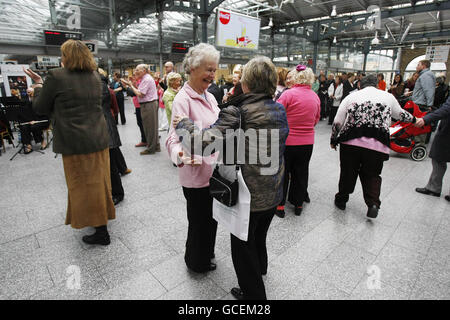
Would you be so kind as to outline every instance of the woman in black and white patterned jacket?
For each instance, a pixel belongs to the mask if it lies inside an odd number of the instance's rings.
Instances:
[[[390,144],[390,136],[389,129],[392,118],[407,122],[415,123],[416,119],[408,112],[401,108],[394,96],[388,93],[377,89],[377,77],[374,73],[364,78],[361,82],[361,90],[346,97],[342,102],[335,117],[332,129],[331,146],[334,150],[340,143],[340,163],[341,169],[339,185],[339,191],[335,197],[335,204],[339,209],[344,210],[349,199],[349,195],[353,193],[358,175],[362,184],[364,199],[368,207],[367,217],[376,218],[381,204],[380,193],[382,179],[380,175],[382,171],[384,161],[389,160]]]

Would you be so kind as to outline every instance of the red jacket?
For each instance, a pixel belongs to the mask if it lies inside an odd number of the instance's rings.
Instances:
[[[108,88],[110,93],[111,99],[111,107],[110,105],[112,115],[115,117],[119,112],[119,109],[115,93],[113,89],[109,88]]]

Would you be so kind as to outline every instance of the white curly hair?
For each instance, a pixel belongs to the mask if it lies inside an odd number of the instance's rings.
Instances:
[[[187,54],[185,55],[182,66],[186,74],[190,74],[191,70],[196,68],[206,61],[215,61],[218,65],[220,58],[220,51],[216,50],[214,46],[204,43],[199,44],[190,48]]]

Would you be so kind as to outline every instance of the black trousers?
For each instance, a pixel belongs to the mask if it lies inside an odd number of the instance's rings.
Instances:
[[[36,143],[41,143],[43,140],[43,130],[45,130],[49,126],[48,122],[46,123],[39,123],[32,125],[27,124],[27,125],[20,126],[21,138],[23,144],[26,145],[31,145],[32,138],[33,139],[34,139]]]
[[[126,122],[125,111],[125,105],[124,98],[123,94],[119,95],[116,95],[116,97],[119,109],[119,113],[118,115],[115,116],[116,124],[118,124],[118,122],[119,114],[120,114],[121,123],[123,126]]]
[[[285,205],[286,199],[295,206],[302,206],[303,202],[309,197],[307,189],[308,189],[309,171],[309,165],[313,150],[313,145],[301,145],[299,146],[286,146],[285,155],[285,176],[283,190],[283,199],[281,205]]]
[[[333,124],[335,117],[337,113],[339,107],[336,107],[331,105],[329,112],[329,117],[328,124]]]
[[[358,176],[360,177],[365,203],[369,206],[375,205],[379,208],[381,204],[380,195],[382,181],[381,174],[384,162],[388,160],[389,156],[390,155],[360,147],[342,144],[340,145],[340,165],[341,169],[339,185],[339,192],[336,196],[335,200],[341,203],[346,203],[349,199],[349,194],[354,192],[355,187]]]
[[[147,143],[143,126],[142,121],[141,113],[141,109],[140,108],[136,108],[136,114],[137,124],[140,130],[141,136],[141,142],[146,143]]]
[[[117,166],[118,170],[121,175],[123,175],[128,168],[126,162],[122,153],[119,147],[115,148],[114,149],[113,154],[110,153],[111,157],[112,156],[116,158],[114,160]]]
[[[328,97],[325,95],[319,95],[320,100],[321,104],[321,110],[320,115],[321,119],[325,119],[327,117],[328,113],[327,102],[328,104]]]
[[[112,190],[112,196],[114,197],[123,198],[124,196],[124,190],[122,184],[119,170],[117,161],[118,155],[119,151],[120,152],[119,148],[111,148],[109,149],[110,157],[110,171]]]
[[[210,195],[209,191],[209,187],[201,188],[187,188],[183,187],[183,191],[187,204],[188,232],[186,244],[185,261],[188,268],[199,273],[208,271],[214,251],[217,228],[217,223],[213,218],[212,207],[213,199]]]
[[[239,285],[244,294],[244,299],[249,300],[265,300],[267,299],[262,275],[267,274],[268,260],[266,243],[267,235],[270,225],[275,213],[276,208],[261,212],[251,212],[250,217],[248,239],[247,241],[243,241],[231,234],[231,244],[232,258]]]

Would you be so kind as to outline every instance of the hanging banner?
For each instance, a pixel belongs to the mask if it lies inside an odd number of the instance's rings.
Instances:
[[[448,59],[449,52],[450,46],[428,46],[426,52],[426,59],[433,63],[446,63]]]
[[[28,69],[30,65],[1,65],[1,73],[3,78],[6,96],[9,97],[14,96],[21,100],[27,99],[27,88],[31,87],[32,83],[31,79],[24,73],[23,68]]]
[[[216,46],[231,48],[257,50],[259,43],[259,37],[261,20],[253,17],[247,16],[224,10],[217,10],[216,23]]]

